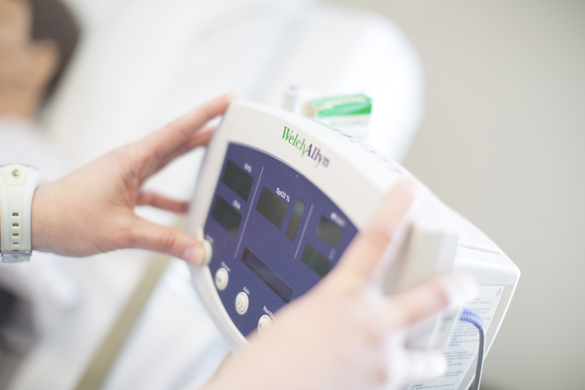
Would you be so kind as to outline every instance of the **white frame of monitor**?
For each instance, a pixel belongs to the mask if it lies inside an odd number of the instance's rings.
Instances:
[[[200,235],[206,222],[229,143],[237,143],[271,154],[292,167],[314,184],[344,211],[359,231],[365,227],[387,191],[396,183],[405,177],[414,178],[411,174],[399,165],[367,145],[360,144],[317,123],[282,110],[250,102],[235,101],[230,106],[209,145],[198,179],[196,192],[190,208],[187,231],[195,235]],[[505,285],[504,291],[501,297],[486,338],[486,348],[490,347],[508,308],[520,275],[519,270],[494,242],[473,225],[439,201],[426,187],[422,186],[422,194],[425,198],[424,215],[460,231],[461,240],[467,244],[458,250],[453,268],[471,272],[480,285]],[[232,349],[248,342],[232,322],[216,290],[209,266],[191,267],[192,279],[204,305],[225,341]],[[305,145],[313,144],[319,148],[322,155],[329,159],[328,167],[318,164],[306,155],[302,158],[300,150],[283,138],[285,126],[298,135],[298,140],[305,139]],[[474,376],[473,363],[461,383],[469,383]],[[365,192],[369,198],[367,202],[356,202]]]

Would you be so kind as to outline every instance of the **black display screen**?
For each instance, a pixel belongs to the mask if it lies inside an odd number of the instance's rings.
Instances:
[[[289,240],[294,242],[304,211],[306,206],[304,202],[299,199],[298,198],[293,209],[292,217],[291,218],[286,232],[286,236]]]
[[[342,228],[337,225],[326,217],[322,215],[316,230],[316,234],[333,247],[337,247],[338,246],[343,232]]]
[[[310,244],[307,243],[303,252],[302,257],[302,261],[311,269],[320,276],[323,277],[328,273],[332,266],[332,262],[328,258],[322,254]]]
[[[263,187],[256,209],[256,210],[279,229],[281,229],[288,207],[288,203],[266,187]]]
[[[214,219],[234,237],[236,237],[238,233],[239,227],[241,223],[242,215],[226,201],[220,196],[216,196],[215,203],[214,207],[211,214]]]
[[[289,303],[292,299],[294,295],[294,289],[287,283],[254,253],[247,247],[245,246],[241,260],[248,268],[272,290],[276,294],[286,303]]]
[[[247,201],[253,185],[254,178],[241,168],[232,161],[228,159],[224,174],[222,180],[225,184],[235,192],[243,199]]]

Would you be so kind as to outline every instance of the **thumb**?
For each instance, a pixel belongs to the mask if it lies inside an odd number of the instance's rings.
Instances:
[[[360,283],[366,282],[371,276],[391,242],[397,239],[397,234],[405,219],[414,201],[416,194],[416,183],[411,180],[403,180],[396,184],[384,198],[368,227],[362,232],[356,236],[344,254],[337,269],[337,274],[344,274]]]
[[[182,259],[191,264],[199,266],[203,264],[205,256],[204,248],[200,241],[183,231],[179,229],[156,224],[139,217],[135,217],[131,231],[131,247],[139,249],[145,249],[163,253]]]

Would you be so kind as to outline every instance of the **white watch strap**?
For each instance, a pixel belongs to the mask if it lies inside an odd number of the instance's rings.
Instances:
[[[20,164],[13,164],[0,167],[0,205],[1,233],[0,248],[3,263],[29,261],[32,252],[31,233],[31,213],[33,196],[37,187],[44,182],[44,176],[40,171],[33,167]]]

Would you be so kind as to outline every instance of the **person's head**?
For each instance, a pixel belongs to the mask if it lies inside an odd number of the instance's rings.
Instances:
[[[0,0],[0,114],[9,114],[29,117],[33,115],[42,99],[53,90],[72,56],[79,34],[78,28],[69,11],[57,0]]]

